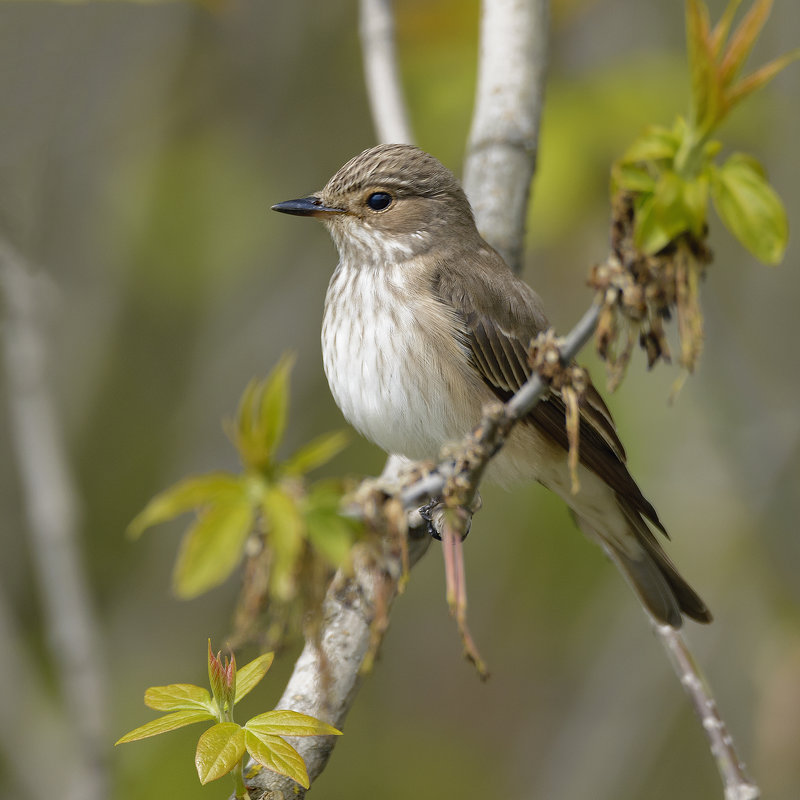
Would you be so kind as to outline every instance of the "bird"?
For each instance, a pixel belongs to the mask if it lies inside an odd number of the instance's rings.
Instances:
[[[468,199],[454,174],[432,155],[412,145],[383,144],[363,151],[341,167],[318,193],[272,205],[274,211],[322,220],[340,255],[326,294],[321,337],[324,369],[334,399],[347,421],[369,440],[387,452],[411,460],[436,458],[444,444],[461,439],[479,421],[486,402],[509,399],[529,377],[528,350],[533,337],[550,327],[539,295],[510,269],[500,255],[480,236]],[[590,381],[580,405],[579,492],[572,491],[564,401],[556,391],[545,396],[515,429],[487,471],[487,478],[506,486],[534,480],[562,497],[581,531],[605,550],[657,623],[679,628],[685,616],[704,623],[713,619],[704,602],[683,578],[658,541],[656,531],[668,536],[652,504],[645,498],[627,468],[625,451],[606,403]]]

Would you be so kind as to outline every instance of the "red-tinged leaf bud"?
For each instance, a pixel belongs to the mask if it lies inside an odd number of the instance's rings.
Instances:
[[[236,679],[236,668],[235,655],[231,654],[230,662],[226,655],[225,670],[225,696],[226,708],[231,712],[235,701]]]
[[[209,680],[214,699],[218,707],[221,721],[230,719],[235,697],[236,675],[236,669],[235,656],[230,659],[226,656],[223,664],[220,650],[215,656],[211,648],[210,639],[208,656]]]

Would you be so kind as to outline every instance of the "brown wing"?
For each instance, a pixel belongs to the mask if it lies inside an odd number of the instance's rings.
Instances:
[[[527,349],[532,338],[547,325],[538,296],[525,284],[514,277],[503,264],[468,279],[475,284],[464,288],[465,275],[437,274],[433,287],[441,301],[455,311],[462,321],[464,341],[469,350],[473,365],[487,386],[504,402],[511,397],[528,378]],[[611,414],[596,389],[590,384],[581,403],[579,456],[581,463],[602,478],[626,504],[649,520],[667,535],[653,507],[643,495],[625,466],[625,451],[616,431]],[[536,405],[527,419],[544,434],[563,448],[568,449],[564,402],[557,393],[551,393]]]

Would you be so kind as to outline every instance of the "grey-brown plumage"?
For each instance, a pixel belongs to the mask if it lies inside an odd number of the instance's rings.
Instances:
[[[341,255],[328,290],[322,332],[324,366],[334,398],[351,424],[386,451],[412,458],[435,458],[444,442],[461,438],[479,419],[482,405],[491,398],[508,399],[528,377],[527,349],[533,336],[549,326],[539,298],[529,286],[517,278],[478,233],[468,201],[453,174],[426,152],[406,145],[382,145],[363,152],[342,167],[317,195],[276,205],[275,210],[323,219]],[[704,622],[712,619],[707,607],[675,569],[647,523],[666,533],[654,509],[628,472],[625,454],[608,409],[592,385],[580,409],[580,492],[571,494],[564,401],[555,393],[540,402],[492,463],[488,475],[499,481],[537,480],[563,497],[584,533],[605,548],[656,620],[679,627],[682,613]]]

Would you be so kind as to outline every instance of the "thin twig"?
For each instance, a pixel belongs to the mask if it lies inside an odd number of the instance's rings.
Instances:
[[[378,140],[382,143],[413,143],[414,139],[400,79],[395,42],[395,30],[392,0],[360,0],[360,32],[366,87]]]
[[[725,800],[757,800],[760,796],[760,791],[746,773],[745,768],[736,751],[734,743],[720,714],[711,690],[686,641],[681,632],[669,626],[654,623],[654,629],[669,658],[674,670],[691,701],[695,712],[701,723],[707,738],[724,787]]]
[[[105,678],[96,624],[87,589],[87,582],[79,552],[76,494],[48,379],[47,346],[42,326],[44,316],[41,305],[43,281],[29,271],[23,258],[6,243],[0,241],[0,287],[5,300],[3,343],[12,434],[28,520],[32,553],[37,574],[49,644],[65,704],[65,712],[74,731],[78,753],[74,761],[71,785],[62,788],[65,797],[100,800],[107,796],[107,768]]]

